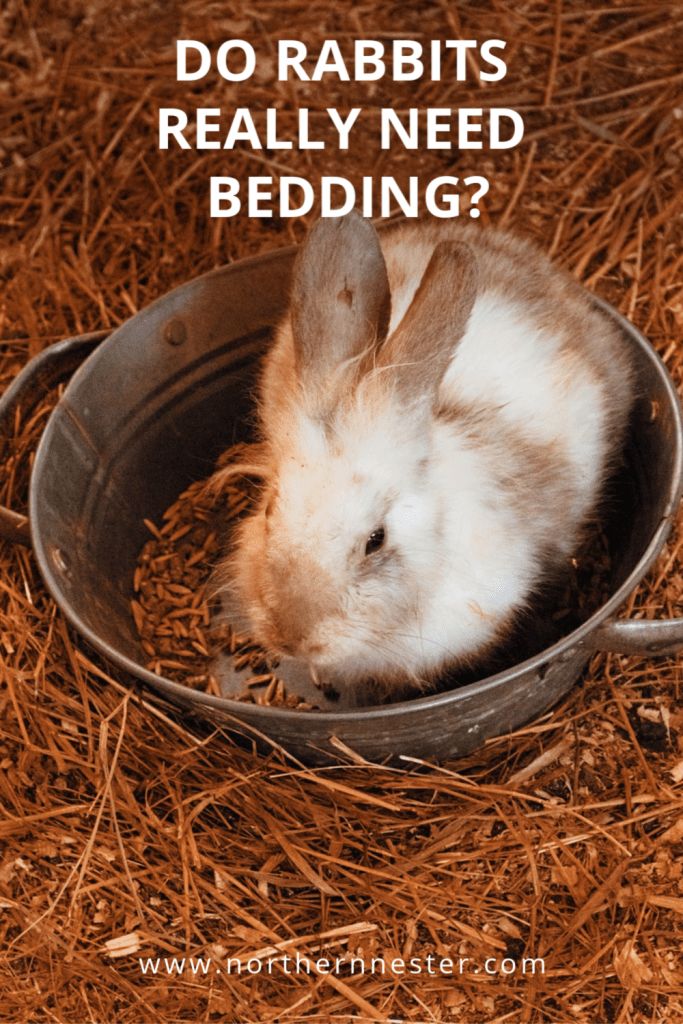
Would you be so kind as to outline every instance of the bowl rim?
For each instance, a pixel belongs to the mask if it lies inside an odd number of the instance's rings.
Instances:
[[[458,704],[470,697],[491,693],[552,661],[567,661],[581,649],[588,656],[598,648],[589,643],[590,635],[619,609],[653,564],[667,538],[681,495],[683,471],[683,418],[676,389],[662,359],[640,331],[606,300],[584,289],[592,302],[613,321],[650,362],[662,385],[674,421],[673,461],[664,514],[639,560],[623,583],[590,617],[573,631],[531,657],[493,674],[454,689],[412,698],[389,704],[361,706],[354,709],[299,712],[295,709],[246,703],[227,697],[216,697],[152,672],[105,641],[77,613],[62,589],[59,577],[53,570],[39,527],[38,489],[43,469],[49,458],[50,445],[61,400],[50,415],[37,448],[29,489],[29,516],[33,549],[48,590],[72,626],[106,659],[176,703],[209,709],[253,727],[255,723],[281,722],[323,724],[330,728],[358,721],[384,720]],[[169,291],[121,325],[88,357],[65,388],[63,399],[67,401],[73,383],[100,354],[138,317],[190,285],[235,269],[246,270],[249,265],[291,255],[296,248],[288,247],[241,260],[236,264],[212,270]]]

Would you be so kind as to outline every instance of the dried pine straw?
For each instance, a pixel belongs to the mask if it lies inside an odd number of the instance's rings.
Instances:
[[[330,770],[307,770],[274,751],[267,760],[169,709],[97,660],[70,631],[42,585],[30,550],[0,546],[1,725],[0,1004],[6,1021],[95,1022],[408,1020],[478,1022],[673,1022],[683,1019],[683,842],[681,660],[595,656],[580,684],[546,717],[454,764],[394,768],[357,764]],[[265,0],[257,8],[192,0],[181,7],[124,0],[114,8],[71,0],[66,5],[10,0],[1,11],[0,53],[8,76],[0,108],[3,300],[0,386],[5,387],[29,356],[60,336],[115,325],[172,286],[212,266],[298,238],[304,225],[289,221],[209,220],[205,186],[211,173],[369,174],[489,173],[493,185],[482,218],[527,232],[556,259],[635,321],[657,347],[678,385],[683,387],[683,292],[680,7],[660,2],[589,4],[586,0],[409,4],[364,0],[347,8],[308,0]],[[249,37],[265,56],[280,33],[317,45],[324,38],[374,37],[388,29],[400,38],[507,38],[508,76],[484,88],[468,83],[278,85],[269,59],[236,95],[212,76],[195,85],[174,84],[173,39]],[[155,108],[189,103],[193,105],[325,106],[366,106],[355,145],[347,155],[303,152],[158,153],[155,144]],[[300,955],[466,956],[480,966],[487,957],[546,957],[546,974],[382,975],[271,974],[141,975],[137,955],[267,956],[270,947]],[[380,152],[370,105],[396,106],[511,105],[524,113],[528,136],[514,151],[474,154]],[[654,570],[630,600],[627,614],[648,618],[680,614],[683,584],[681,521]],[[46,414],[41,406],[19,411],[3,444],[0,501],[23,510],[30,456]]]

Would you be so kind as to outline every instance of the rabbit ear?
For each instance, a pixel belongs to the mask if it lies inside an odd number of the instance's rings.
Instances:
[[[291,317],[297,370],[303,383],[329,384],[330,376],[344,361],[383,341],[388,328],[390,309],[390,293],[386,267],[376,231],[358,212],[354,211],[343,217],[318,221],[309,234],[296,260],[293,278]]]
[[[399,389],[403,396],[411,400],[431,396],[437,389],[458,343],[464,334],[476,297],[476,262],[473,251],[467,244],[443,241],[436,246],[412,301],[398,327],[382,348],[376,365],[393,369]]]

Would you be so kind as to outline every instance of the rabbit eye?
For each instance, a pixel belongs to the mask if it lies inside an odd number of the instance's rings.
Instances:
[[[380,526],[371,533],[368,538],[365,547],[365,555],[367,556],[379,550],[383,546],[385,539],[385,530],[383,526]]]

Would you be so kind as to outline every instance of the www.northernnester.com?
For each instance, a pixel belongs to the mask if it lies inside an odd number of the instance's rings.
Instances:
[[[480,962],[468,957],[449,958],[431,954],[424,957],[394,958],[374,957],[366,959],[362,957],[308,957],[297,953],[266,957],[254,957],[249,959],[233,958],[221,959],[208,957],[158,958],[138,958],[141,974],[146,975],[163,975],[175,977],[186,975],[197,977],[220,974],[237,975],[284,974],[295,975],[320,975],[331,974],[343,976],[383,975],[405,976],[416,975],[464,976],[468,974],[509,975],[533,975],[546,973],[544,958],[489,957]]]

